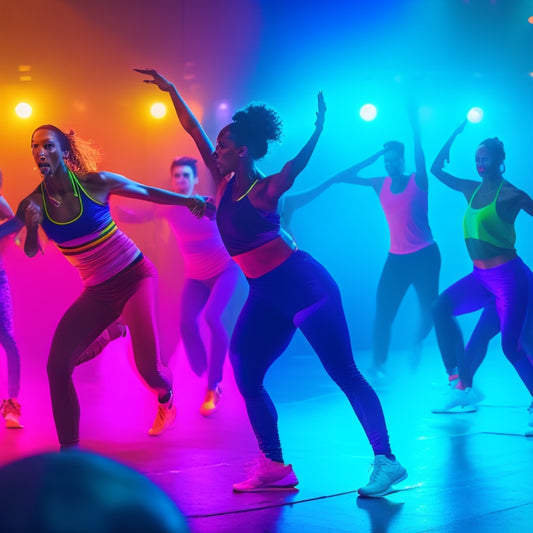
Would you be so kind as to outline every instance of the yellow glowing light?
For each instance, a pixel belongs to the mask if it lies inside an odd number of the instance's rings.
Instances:
[[[32,109],[31,105],[27,103],[22,102],[18,104],[17,104],[15,108],[15,112],[18,117],[24,119],[26,119],[30,117],[32,113]]]
[[[167,111],[166,105],[158,102],[159,103],[154,103],[151,107],[150,111],[152,116],[155,118],[160,119],[164,117],[166,115]]]

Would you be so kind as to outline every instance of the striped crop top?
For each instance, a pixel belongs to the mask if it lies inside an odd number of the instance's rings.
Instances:
[[[92,286],[103,282],[115,275],[133,262],[141,253],[133,241],[118,229],[110,214],[109,204],[96,201],[86,192],[75,175],[69,169],[69,175],[75,195],[79,200],[80,206],[80,212],[73,220],[66,222],[59,222],[54,220],[48,211],[42,183],[41,189],[43,208],[43,220],[41,224],[48,238],[55,242],[57,247],[69,261],[76,267],[85,286]]]
[[[504,182],[503,179],[493,201],[484,207],[477,209],[472,207],[472,202],[481,185],[476,189],[469,202],[463,221],[463,230],[468,249],[472,259],[484,259],[500,250],[515,250],[516,235],[514,224],[504,221],[499,215],[496,208],[497,200]],[[482,241],[480,244],[490,245],[484,247],[492,249],[497,248],[496,252],[490,254],[474,252],[474,247],[469,245],[470,240]]]

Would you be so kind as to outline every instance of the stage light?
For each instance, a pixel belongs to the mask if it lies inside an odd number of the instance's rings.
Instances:
[[[160,119],[164,117],[166,115],[167,111],[166,105],[158,102],[159,103],[154,103],[151,107],[150,111],[152,116],[155,118]]]
[[[483,111],[481,108],[477,107],[473,107],[468,111],[467,116],[468,121],[472,123],[478,123],[482,121],[483,117]]]
[[[533,24],[533,16],[531,16],[528,18],[528,22],[531,24]]]
[[[15,108],[15,112],[18,117],[24,119],[26,119],[30,117],[32,113],[32,108],[30,104],[24,102],[18,103]]]
[[[372,104],[366,104],[361,107],[361,108],[359,113],[361,118],[365,121],[371,121],[375,119],[377,115],[377,111],[376,107]]]

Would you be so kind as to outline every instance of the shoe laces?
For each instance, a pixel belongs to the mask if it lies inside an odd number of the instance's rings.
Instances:
[[[245,463],[245,468],[246,472],[252,476],[256,476],[263,472],[268,470],[270,465],[270,460],[262,454],[260,456],[249,462]]]
[[[372,483],[381,478],[387,476],[388,472],[393,470],[394,466],[389,461],[385,462],[379,462],[373,461],[375,462],[371,463],[369,471],[372,470],[370,478],[369,483]]]

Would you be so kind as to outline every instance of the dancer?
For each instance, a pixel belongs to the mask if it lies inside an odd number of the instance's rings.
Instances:
[[[172,373],[160,363],[155,311],[156,272],[150,262],[127,236],[118,229],[111,217],[108,201],[111,194],[155,202],[187,206],[196,216],[203,216],[205,201],[198,197],[189,197],[137,183],[117,174],[97,171],[96,153],[75,137],[74,132],[66,134],[54,125],[42,125],[33,132],[31,144],[33,157],[43,179],[35,190],[20,203],[16,216],[2,226],[0,236],[18,230],[25,222],[27,231],[24,250],[30,258],[39,251],[38,229],[39,225],[65,256],[78,270],[84,286],[82,293],[62,317],[53,337],[47,366],[53,414],[61,450],[79,446],[79,425],[80,409],[72,377],[74,368],[93,341],[121,315],[130,331],[135,361],[138,371],[149,387],[157,393],[159,404],[157,416],[149,431],[150,435],[158,435],[174,420],[176,413],[172,391]]]
[[[0,406],[0,414],[4,417],[6,428],[11,429],[20,429],[24,427],[20,422],[21,408],[18,398],[20,390],[20,354],[14,336],[13,310],[12,303],[11,292],[6,272],[4,268],[2,257],[0,253],[0,343],[5,352],[7,360],[7,397],[2,402]],[[4,220],[12,218],[14,214],[10,206],[0,192],[0,220]],[[3,175],[0,169],[0,191],[3,184]]]
[[[146,81],[169,93],[176,108],[180,122],[196,143],[204,161],[218,186],[217,222],[224,244],[247,278],[249,285],[249,295],[239,316],[230,343],[230,356],[237,385],[244,399],[251,424],[262,452],[256,469],[249,479],[233,485],[234,491],[241,492],[292,489],[299,483],[290,463],[285,465],[278,430],[276,409],[263,384],[264,377],[268,369],[287,347],[297,328],[302,332],[318,355],[325,369],[347,396],[366,433],[375,455],[373,471],[368,485],[359,489],[361,496],[381,496],[391,491],[393,485],[405,479],[408,474],[391,452],[387,429],[379,399],[355,365],[338,287],[327,271],[308,254],[298,249],[290,236],[281,228],[278,208],[281,195],[289,189],[310,158],[323,129],[326,108],[322,94],[318,94],[318,109],[314,132],[297,156],[285,164],[280,172],[265,177],[257,167],[257,161],[267,153],[268,143],[280,139],[281,123],[275,111],[263,105],[251,105],[233,115],[233,122],[222,129],[218,136],[215,150],[201,126],[173,85],[156,71],[135,69],[151,78]]]
[[[120,216],[128,222],[137,222],[155,217],[163,218],[169,221],[184,261],[185,278],[180,299],[180,316],[179,329],[184,348],[191,368],[196,375],[200,377],[207,373],[207,389],[204,400],[200,407],[200,413],[204,416],[210,416],[216,409],[222,394],[221,382],[223,375],[223,368],[229,343],[228,334],[222,321],[222,315],[228,304],[241,275],[239,268],[231,258],[223,245],[215,220],[206,218],[198,219],[187,211],[176,206],[157,206],[154,211],[144,216],[122,210]],[[199,181],[196,159],[185,156],[173,160],[170,167],[171,188],[175,192],[189,197],[196,194],[195,188]],[[209,336],[208,349],[202,339],[200,328],[201,316],[206,324]]]
[[[409,287],[413,285],[419,301],[420,319],[413,349],[412,367],[416,368],[419,361],[422,342],[432,328],[431,306],[438,295],[441,260],[439,248],[433,238],[428,219],[428,181],[424,153],[422,148],[419,124],[414,108],[409,104],[408,109],[409,120],[413,131],[415,160],[415,173],[405,174],[404,145],[397,141],[390,141],[384,144],[384,148],[362,162],[336,175],[336,181],[372,187],[378,196],[387,220],[390,237],[390,249],[378,283],[376,299],[376,310],[373,332],[373,365],[370,370],[370,376],[377,381],[382,380],[386,374],[385,364],[387,360],[392,326],[400,305]],[[382,155],[387,173],[387,177],[361,178],[357,174],[360,170],[376,162]]]
[[[468,252],[473,262],[473,272],[459,280],[440,295],[434,306],[434,317],[438,343],[446,370],[451,377],[458,372],[459,380],[453,382],[442,405],[435,408],[433,412],[448,412],[452,409],[474,410],[478,399],[471,387],[473,378],[470,363],[466,361],[463,337],[455,317],[496,304],[501,330],[502,350],[533,397],[533,363],[521,343],[520,339],[528,308],[529,281],[531,272],[518,256],[515,247],[515,220],[521,209],[533,216],[533,201],[527,194],[504,179],[505,155],[503,143],[497,138],[490,138],[481,142],[475,154],[475,163],[481,182],[456,177],[443,170],[445,161],[449,161],[449,154],[453,141],[463,130],[467,121],[463,120],[455,130],[439,152],[430,170],[444,184],[464,195],[468,203],[463,223],[465,241]],[[533,427],[533,401],[530,407],[529,425]],[[494,328],[494,324],[487,328],[487,337]]]

